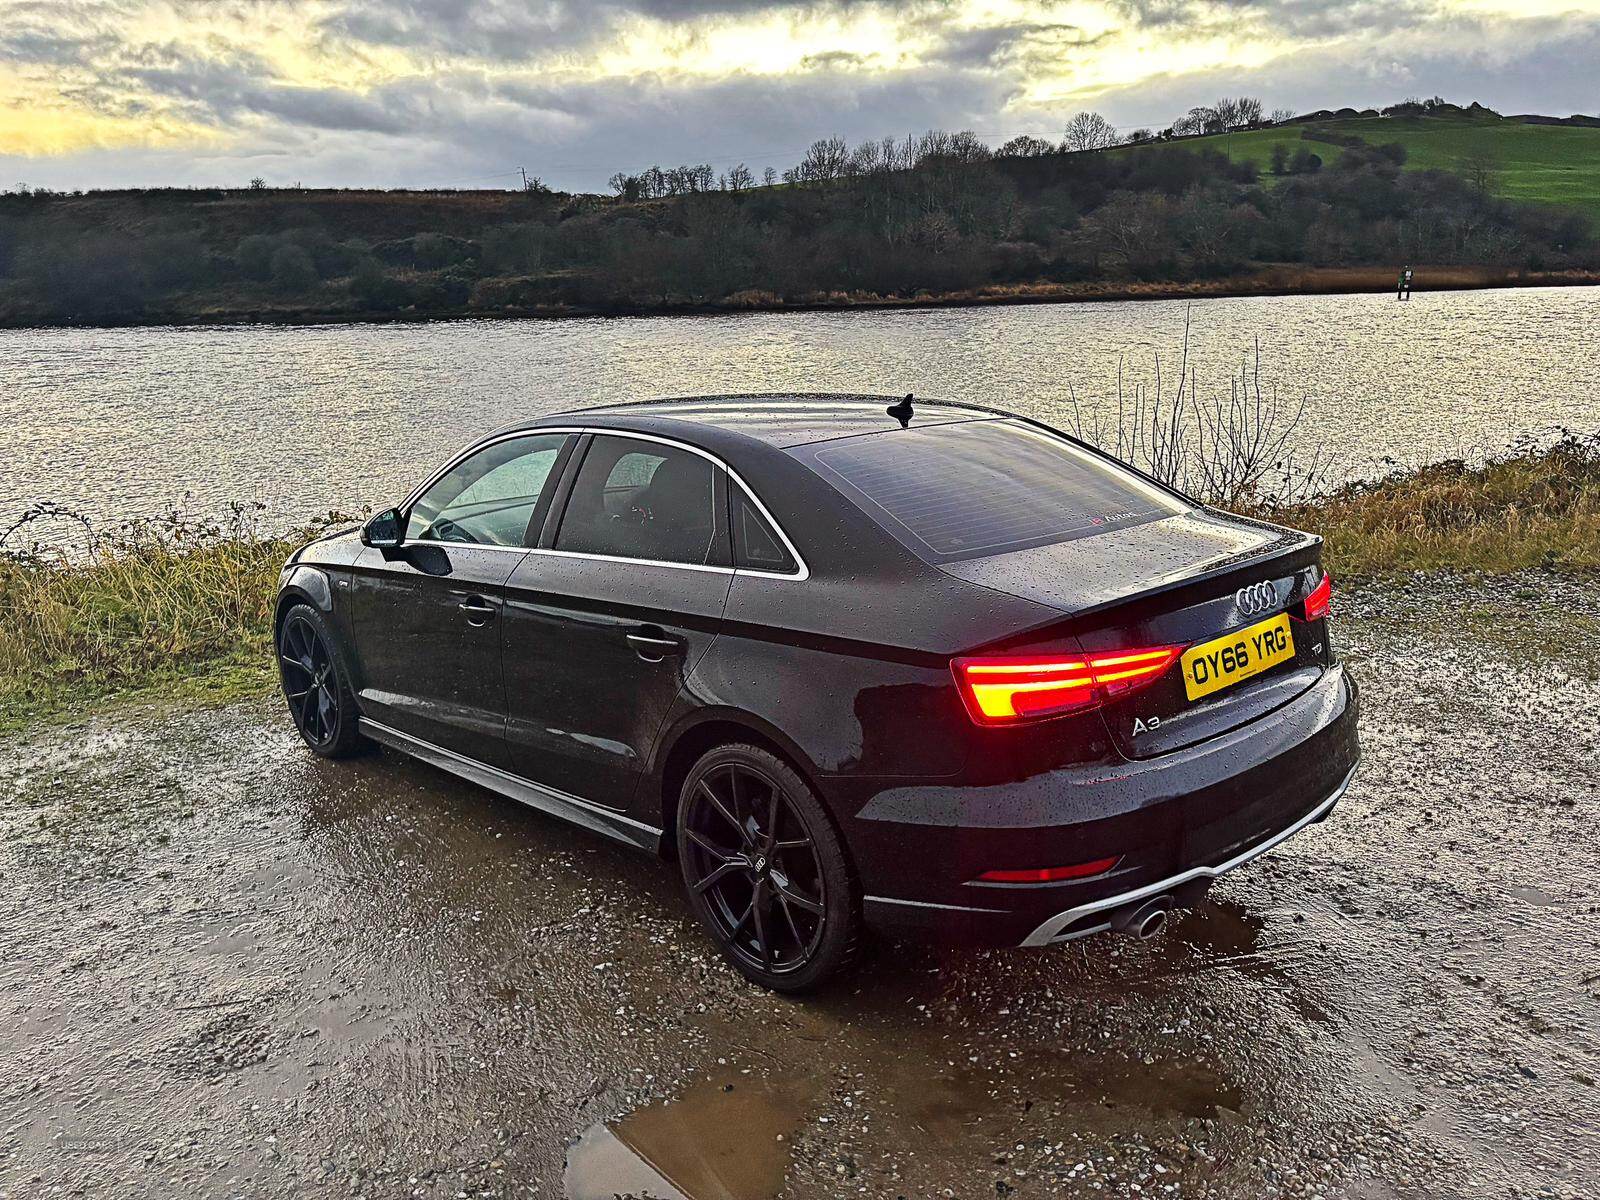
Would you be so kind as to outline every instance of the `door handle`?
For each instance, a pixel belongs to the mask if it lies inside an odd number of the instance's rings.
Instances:
[[[679,639],[666,636],[658,631],[653,633],[647,632],[630,633],[626,635],[629,643],[640,658],[648,662],[660,662],[669,656],[681,654],[684,648],[683,642]]]
[[[480,627],[493,619],[496,614],[495,606],[483,597],[473,596],[458,604],[458,610],[465,615],[469,624],[475,627]]]

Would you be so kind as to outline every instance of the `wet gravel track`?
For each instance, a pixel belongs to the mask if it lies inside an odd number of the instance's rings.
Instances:
[[[1430,579],[1403,589],[1343,593],[1337,633],[1363,684],[1366,764],[1332,818],[1218,884],[1210,903],[1147,944],[1103,937],[1042,953],[879,947],[848,984],[811,1000],[779,999],[746,985],[708,949],[666,868],[390,753],[332,765],[305,754],[274,702],[184,713],[125,712],[14,738],[0,783],[0,1196],[181,1196],[910,1197],[1105,1196],[1600,1197],[1600,605],[1574,586],[1533,579],[1488,588]]]

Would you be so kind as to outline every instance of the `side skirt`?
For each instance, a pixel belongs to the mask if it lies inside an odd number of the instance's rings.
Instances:
[[[574,824],[652,853],[659,853],[662,835],[661,830],[582,799],[511,774],[364,717],[359,718],[359,730],[371,739],[493,791]]]

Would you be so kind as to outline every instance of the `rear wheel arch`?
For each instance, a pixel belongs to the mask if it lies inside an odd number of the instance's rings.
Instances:
[[[743,736],[731,742],[718,742],[698,758],[683,788],[687,809],[673,820],[679,867],[691,911],[733,966],[757,985],[789,994],[812,990],[854,963],[863,929],[861,890],[851,856],[832,813],[810,783],[787,758]],[[738,844],[730,849],[729,833],[736,831]],[[792,936],[786,956],[784,927]]]
[[[744,714],[729,712],[701,718],[682,726],[663,739],[654,797],[663,834],[661,846],[662,857],[676,857],[675,831],[678,805],[683,784],[696,763],[710,750],[727,744],[747,744],[766,750],[788,765],[829,808],[826,790],[819,785],[817,772],[804,754],[778,731]]]

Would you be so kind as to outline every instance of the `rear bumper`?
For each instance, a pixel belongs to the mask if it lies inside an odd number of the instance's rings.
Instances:
[[[1335,666],[1302,695],[1241,729],[1159,758],[1066,767],[999,785],[964,787],[954,779],[880,792],[844,824],[864,882],[864,913],[869,925],[892,936],[993,945],[1042,946],[1108,929],[1120,909],[1163,896],[1178,908],[1197,902],[1212,880],[1273,848],[1330,812],[1347,787],[1359,761],[1357,688],[1342,666]],[[1121,860],[1108,874],[1046,885],[977,882],[986,869],[1067,864],[1116,856]]]
[[[1262,855],[1311,824],[1323,820],[1346,791],[1357,769],[1353,767],[1335,791],[1304,816],[1264,841],[1219,864],[1192,867],[1166,879],[1070,908],[1045,920],[1020,943],[1025,947],[1037,947],[1099,933],[1111,928],[1109,917],[1114,911],[1157,896],[1183,895],[1198,882],[1208,887],[1211,880]]]

